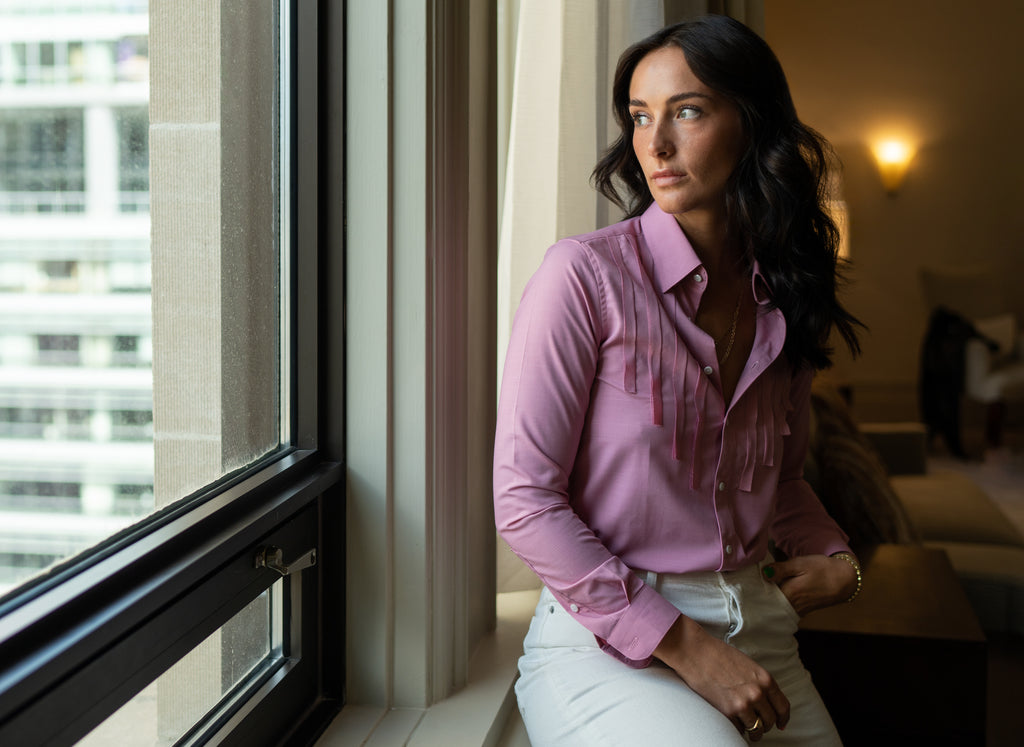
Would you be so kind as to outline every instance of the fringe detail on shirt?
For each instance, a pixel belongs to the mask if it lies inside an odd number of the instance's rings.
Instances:
[[[764,435],[758,425],[760,407],[757,406],[748,399],[744,404],[741,418],[743,422],[741,426],[744,436],[744,462],[740,474],[738,488],[745,492],[750,492],[752,483],[758,449],[758,442],[764,439]],[[734,413],[729,417],[736,417],[741,413]]]
[[[653,283],[649,281],[643,284],[645,308],[647,318],[648,336],[647,362],[650,381],[650,392],[652,419],[653,425],[663,426],[662,395],[661,388],[660,355],[656,352],[661,350],[662,338],[661,315],[658,308],[657,299],[652,299],[651,294]],[[633,245],[638,271],[641,277],[647,276],[643,266],[638,243]],[[657,328],[657,340],[655,340],[655,328]]]
[[[694,404],[695,414],[694,431],[692,443],[690,470],[691,489],[697,491],[701,477],[699,467],[702,461],[699,457],[701,450],[701,439],[704,429],[704,420],[703,413],[705,408],[708,385],[707,376],[701,372],[697,374],[694,390]]]
[[[627,253],[633,254],[643,291],[643,303],[647,328],[647,376],[650,385],[651,423],[657,426],[664,426],[662,366],[667,365],[666,330],[658,295],[643,265],[640,248],[637,243],[620,237],[617,250],[611,252],[618,271],[622,304],[623,343],[622,348],[623,390],[634,395],[638,390],[638,361],[641,354],[637,331],[640,311]],[[742,459],[737,488],[750,493],[757,464],[774,467],[777,435],[789,435],[787,416],[792,407],[785,382],[768,380],[755,387],[730,414],[731,430],[741,429],[742,454],[735,454],[736,463]],[[670,386],[672,399],[670,410],[673,414],[672,459],[681,462],[688,451],[691,489],[697,490],[702,477],[702,461],[699,457],[706,435],[705,410],[709,382],[700,365],[682,345],[677,329],[672,326],[673,345]],[[693,422],[689,450],[684,447],[688,426],[687,393],[692,393]],[[778,417],[785,418],[778,429],[775,424]],[[678,306],[673,306],[674,314],[682,313]]]
[[[759,407],[761,414],[759,425],[762,445],[761,459],[764,464],[769,467],[774,465],[774,434],[775,430],[773,402],[776,398],[773,386],[762,386]]]
[[[679,334],[674,334],[674,341],[672,375],[671,379],[673,400],[673,424],[672,457],[675,461],[680,461],[679,443],[685,429],[685,408],[686,374],[688,369],[684,362],[681,373],[678,369],[679,347],[680,349]]]
[[[619,251],[612,252],[619,274],[622,303],[623,335],[623,387],[625,391],[632,394],[636,394],[636,376],[637,340],[636,329],[637,319],[633,285],[623,261],[621,253],[629,243],[620,239],[618,247]]]

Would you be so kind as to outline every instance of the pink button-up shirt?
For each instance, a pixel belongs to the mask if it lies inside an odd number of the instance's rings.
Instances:
[[[514,322],[504,370],[495,446],[494,495],[497,528],[513,550],[531,567],[570,613],[598,638],[607,652],[636,665],[644,665],[680,612],[630,569],[677,573],[741,568],[765,558],[771,538],[790,556],[848,550],[845,535],[826,512],[801,474],[808,440],[810,369],[794,372],[782,352],[786,326],[782,312],[769,308],[765,284],[755,265],[752,283],[759,309],[753,346],[730,403],[723,400],[714,341],[693,322],[709,276],[674,218],[653,205],[643,216],[554,244],[526,288]]]

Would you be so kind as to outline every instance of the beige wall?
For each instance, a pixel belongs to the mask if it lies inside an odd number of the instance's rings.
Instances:
[[[997,274],[1008,303],[1024,320],[1024,297],[1019,281],[1004,270],[1024,263],[1024,196],[1020,134],[1024,129],[1024,58],[1017,52],[1024,23],[1024,5],[1016,0],[991,0],[981,13],[974,4],[917,0],[864,0],[854,3],[817,3],[804,0],[774,0],[766,4],[766,36],[785,68],[800,117],[832,141],[844,165],[844,189],[849,211],[854,286],[846,293],[850,309],[871,327],[861,360],[838,359],[837,373],[864,391],[890,387],[912,395],[918,372],[918,358],[928,313],[918,274],[923,266],[989,264],[1003,270]],[[921,143],[901,191],[895,197],[885,194],[867,146],[869,139],[888,130],[905,131]]]

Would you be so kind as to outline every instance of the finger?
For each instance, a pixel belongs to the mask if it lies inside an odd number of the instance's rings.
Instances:
[[[757,715],[760,720],[760,725],[759,730],[762,735],[770,731],[774,726],[777,720],[776,714],[773,711],[769,717],[765,717],[763,714],[770,709],[766,708],[764,712],[759,709]]]
[[[749,725],[745,725],[743,730],[745,735],[752,741],[759,741],[767,730],[761,718],[755,714],[753,721],[748,721]]]
[[[755,715],[760,723],[761,731],[764,733],[770,731],[777,721],[777,715],[768,703],[763,706],[758,706]]]
[[[792,561],[780,561],[764,566],[762,572],[765,578],[777,584],[779,584],[787,579],[803,574],[799,564]]]
[[[778,722],[778,715],[766,693],[751,704],[753,709],[750,717],[744,719],[747,727],[751,727],[756,723],[759,727],[762,733],[768,732]]]
[[[777,685],[773,684],[766,692],[766,696],[775,714],[774,725],[777,725],[780,730],[784,729],[788,723],[790,715],[790,704],[788,699]]]

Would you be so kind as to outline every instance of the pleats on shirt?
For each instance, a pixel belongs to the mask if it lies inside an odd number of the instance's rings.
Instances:
[[[643,264],[638,243],[628,236],[608,237],[615,245],[608,248],[617,268],[619,301],[622,305],[622,389],[628,393],[649,392],[652,425],[665,427],[663,391],[671,397],[672,456],[675,461],[689,461],[690,488],[696,490],[704,478],[704,469],[715,468],[700,457],[715,424],[707,422],[707,401],[710,382],[699,361],[693,357],[677,331],[678,320],[669,319],[669,313],[678,313],[678,301],[669,312]],[[739,433],[741,448],[724,458],[733,460],[740,478],[738,488],[750,492],[757,465],[774,467],[777,447],[776,439],[789,433],[786,417],[792,407],[788,399],[788,378],[769,375],[764,370],[756,382],[747,390],[729,413],[730,434]],[[663,371],[671,371],[668,386],[664,387]]]

